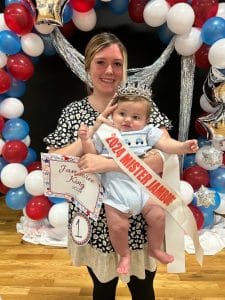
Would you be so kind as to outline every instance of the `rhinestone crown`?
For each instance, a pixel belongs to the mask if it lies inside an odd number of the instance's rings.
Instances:
[[[145,98],[149,101],[151,101],[151,97],[152,93],[149,85],[138,83],[140,82],[130,82],[128,81],[127,83],[120,86],[118,90],[118,95],[123,95],[121,96],[127,95],[131,95],[140,96]]]

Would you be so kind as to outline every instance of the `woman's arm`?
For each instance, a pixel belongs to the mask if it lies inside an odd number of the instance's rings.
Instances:
[[[87,173],[101,173],[111,171],[123,172],[122,171],[113,159],[108,159],[108,158],[97,155],[91,154],[84,154],[79,161],[78,165],[81,170],[82,168],[82,174]],[[146,164],[156,173],[158,174],[162,173],[163,169],[163,158],[159,151],[155,149],[151,149],[143,159]],[[164,128],[162,128],[163,132],[165,136],[169,135],[168,131]]]

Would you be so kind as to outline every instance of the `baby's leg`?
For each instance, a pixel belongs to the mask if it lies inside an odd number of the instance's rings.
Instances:
[[[109,233],[110,239],[115,250],[118,254],[119,254],[120,258],[117,270],[118,273],[122,274],[126,274],[129,272],[130,264],[130,256],[128,244],[128,234],[129,224],[128,215],[110,206],[105,204],[105,208],[107,220],[107,222],[109,229]]]
[[[174,257],[161,250],[162,243],[164,238],[165,226],[165,213],[164,209],[148,200],[148,201],[145,205],[142,212],[145,219],[148,225],[147,233],[149,249],[149,255],[155,258],[161,262],[161,263],[166,264],[171,263],[174,259]]]

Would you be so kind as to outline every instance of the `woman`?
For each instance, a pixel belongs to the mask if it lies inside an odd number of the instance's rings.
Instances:
[[[50,152],[66,155],[72,155],[75,153],[74,142],[77,138],[78,130],[82,123],[92,126],[97,117],[105,108],[116,92],[118,87],[121,83],[126,81],[127,65],[127,55],[125,47],[117,37],[110,33],[101,33],[93,37],[89,42],[85,51],[85,69],[87,73],[87,81],[91,82],[91,88],[88,96],[80,101],[73,102],[64,108],[58,122],[56,130],[44,139],[49,148]],[[116,273],[117,257],[110,242],[104,208],[102,207],[97,223],[92,221],[92,233],[91,238],[88,244],[84,246],[77,246],[73,241],[69,233],[69,247],[75,266],[86,265],[94,283],[93,294],[93,300],[99,300],[104,299],[115,300],[116,287],[118,282],[118,274]],[[129,242],[132,258],[132,264],[130,272],[131,276],[128,285],[133,300],[146,300],[155,299],[153,285],[153,280],[155,275],[156,265],[154,260],[148,257],[147,253],[145,223],[140,214],[130,219]],[[86,154],[79,160],[79,167],[85,172],[99,173],[110,171],[119,171],[119,168],[114,161],[94,154]],[[156,150],[151,150],[144,161],[157,173],[161,173],[163,164],[161,156]],[[164,134],[168,134],[166,128],[170,128],[170,121],[158,111],[158,109],[153,102],[153,112],[150,122],[157,126],[165,127]],[[73,216],[78,210],[72,202],[69,211],[69,230],[73,220]]]

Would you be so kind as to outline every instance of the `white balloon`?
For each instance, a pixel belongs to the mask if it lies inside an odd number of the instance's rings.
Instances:
[[[10,119],[19,117],[23,114],[24,110],[24,106],[22,102],[18,99],[17,98],[9,97],[10,98],[5,98],[0,104],[0,115],[1,115],[5,118]]]
[[[169,10],[170,6],[167,1],[163,0],[151,0],[153,1],[149,1],[144,8],[143,15],[144,20],[146,23],[147,24],[153,27],[157,27],[165,23],[167,18],[167,14]]]
[[[21,164],[17,163],[10,163],[8,164],[2,168],[1,175],[1,180],[4,185],[10,188],[17,188],[23,185],[25,181],[26,175],[27,177],[28,172],[25,166]]]
[[[180,194],[182,199],[186,204],[187,205],[191,203],[194,195],[194,190],[192,186],[187,182],[183,180],[180,180]]]
[[[44,190],[43,175],[41,170],[35,170],[31,172],[26,176],[25,183],[25,188],[29,194],[33,195],[34,196],[38,196],[44,194]]]
[[[0,138],[0,156],[2,153],[2,149],[5,143],[5,141],[4,140]]]
[[[44,49],[44,45],[43,41],[39,35],[35,33],[30,33],[23,35],[21,38],[21,47],[24,52],[30,56],[35,57],[39,56],[43,53]]]
[[[191,27],[193,28],[187,33],[181,35],[177,35],[175,39],[175,48],[177,52],[181,55],[185,56],[189,56],[195,53],[201,46],[203,42],[201,38],[201,30],[195,27]]]
[[[212,113],[216,111],[217,109],[218,111],[218,109],[217,105],[216,107],[211,106],[211,105],[203,93],[202,96],[200,98],[200,106],[205,112]]]
[[[218,8],[216,16],[219,17],[224,18],[225,20],[225,3],[219,3],[218,6]]]
[[[6,54],[5,54],[1,52],[0,53],[0,68],[1,68],[5,67],[7,62],[7,58]]]
[[[28,147],[29,147],[31,143],[31,139],[29,135],[28,135],[21,141],[25,143],[24,144]]]
[[[189,4],[183,3],[179,3],[174,5],[169,9],[167,16],[167,25],[169,29],[173,32],[177,34],[184,34],[190,31],[194,22],[195,18],[195,14],[192,8]]]
[[[225,67],[225,38],[224,38],[222,39],[221,39],[212,44],[212,45],[209,50],[208,55],[208,59],[211,65],[216,68],[220,69],[224,69]]]
[[[63,227],[67,227],[68,225],[68,211],[69,205],[66,201],[62,203],[55,204],[50,208],[48,216],[49,223],[54,227],[57,228]]]
[[[76,27],[82,31],[89,31],[93,29],[95,27],[96,23],[96,14],[94,9],[90,9],[89,11],[85,12],[82,13],[77,11],[73,9],[73,13],[72,20]]]
[[[51,24],[50,25],[48,24],[35,24],[34,26],[37,31],[42,34],[49,34],[54,30],[56,26]]]
[[[207,170],[214,170],[221,166],[223,161],[223,155],[222,151],[218,150],[214,147],[213,146],[205,145],[198,150],[195,156],[195,160],[198,165],[203,168]]]
[[[0,13],[0,31],[6,30],[10,30],[6,24],[5,21],[4,17],[4,13]]]
[[[218,193],[220,197],[220,204],[218,208],[214,210],[215,212],[221,214],[225,214],[225,193]]]

